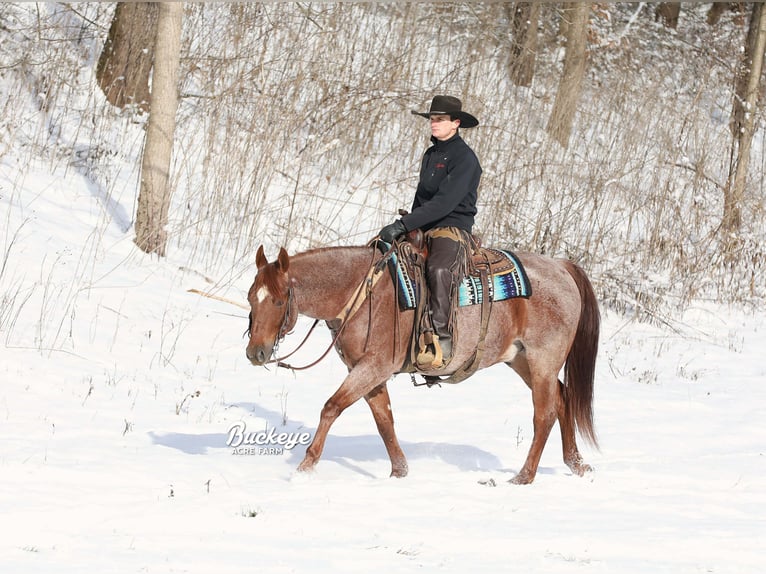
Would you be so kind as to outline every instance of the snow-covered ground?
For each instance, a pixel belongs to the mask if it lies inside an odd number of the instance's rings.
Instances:
[[[312,433],[322,405],[343,378],[344,366],[332,354],[316,368],[296,374],[252,367],[244,356],[246,313],[235,306],[188,293],[189,288],[208,289],[204,276],[172,257],[159,261],[137,251],[120,213],[130,213],[132,202],[106,204],[78,174],[47,173],[42,167],[16,165],[7,157],[0,160],[0,518],[0,571],[5,572],[546,572],[761,572],[766,541],[766,366],[766,319],[723,306],[696,307],[670,321],[675,329],[654,327],[604,312],[594,411],[602,451],[582,450],[596,471],[585,479],[572,476],[562,461],[557,427],[551,437],[534,484],[522,488],[506,483],[522,465],[530,442],[532,405],[529,391],[510,369],[498,365],[453,388],[414,388],[405,375],[390,383],[398,434],[411,467],[406,479],[389,479],[389,462],[366,405],[353,405],[332,428],[322,460],[311,476],[294,472],[306,448],[302,444],[278,454],[240,454],[225,443],[232,424],[244,423],[248,432]],[[218,294],[242,301],[253,275],[249,271]],[[330,340],[322,331],[299,356],[314,359]],[[283,349],[300,340],[309,323],[302,321]]]

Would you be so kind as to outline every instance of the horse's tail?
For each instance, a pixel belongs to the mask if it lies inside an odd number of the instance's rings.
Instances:
[[[591,283],[582,268],[572,262],[567,262],[567,269],[577,285],[581,299],[581,311],[575,337],[567,357],[564,369],[564,396],[566,408],[569,416],[575,423],[580,434],[589,443],[598,449],[598,444],[593,421],[593,406],[595,367],[600,331],[600,315],[597,300]]]

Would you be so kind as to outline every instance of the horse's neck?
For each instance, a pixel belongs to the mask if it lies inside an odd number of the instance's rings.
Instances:
[[[357,247],[334,247],[308,251],[291,257],[289,273],[293,281],[293,291],[300,314],[323,320],[330,320],[336,317],[350,298],[364,277],[372,261],[372,252],[369,248]]]

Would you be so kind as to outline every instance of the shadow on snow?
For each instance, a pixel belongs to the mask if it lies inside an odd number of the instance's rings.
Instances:
[[[418,459],[439,459],[463,471],[501,469],[502,463],[496,455],[471,445],[431,442],[413,442],[401,441],[401,445],[409,460]],[[389,460],[380,435],[340,436],[329,434],[323,452],[323,460],[335,462],[354,471],[371,477],[376,476],[353,463]],[[148,433],[153,443],[178,450],[191,455],[205,455],[211,450],[232,448],[227,445],[228,427],[227,432],[198,434],[152,431]],[[277,433],[291,433],[308,432],[313,436],[315,428],[309,427],[298,421],[288,421],[284,425],[282,414],[265,408],[256,403],[233,403],[229,408],[241,409],[252,415],[241,419],[247,426],[247,432],[260,432],[273,427]],[[297,445],[286,457],[287,462],[296,466],[304,456],[307,445]],[[229,427],[237,421],[225,422]]]

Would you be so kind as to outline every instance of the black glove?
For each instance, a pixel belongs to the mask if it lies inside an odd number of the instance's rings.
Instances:
[[[380,239],[385,242],[391,244],[399,237],[408,231],[400,219],[394,222],[394,223],[384,226],[378,234]]]

